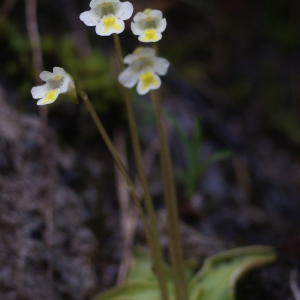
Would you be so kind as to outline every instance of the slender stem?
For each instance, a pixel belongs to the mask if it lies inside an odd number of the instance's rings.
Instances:
[[[133,210],[132,207],[125,179],[115,164],[115,177],[117,188],[116,186],[117,197],[119,201],[120,213],[120,224],[121,234],[123,241],[122,250],[117,279],[117,286],[125,282],[128,271],[130,265],[131,257],[131,248],[135,230],[133,230],[132,222],[135,223],[135,218],[131,214]],[[113,142],[126,169],[128,165],[127,161],[126,140],[124,132],[120,130],[115,130],[113,138]],[[135,215],[136,217],[136,210],[134,210]]]
[[[118,34],[113,34],[114,42],[117,54],[118,61],[119,65],[121,71],[123,71],[125,68],[123,60],[123,56],[120,40]]]
[[[154,249],[153,255],[154,273],[156,274],[161,291],[162,297],[163,300],[169,300],[164,269],[164,264],[162,250],[159,237],[159,231],[152,199],[146,177],[140,144],[137,129],[134,113],[131,101],[129,92],[127,89],[123,88],[124,99],[125,101],[128,118],[129,126],[131,137],[132,145],[138,174],[144,193],[144,198],[146,211],[149,217],[150,224]],[[114,40],[119,63],[120,69],[122,72],[124,69],[123,56],[120,42],[118,34],[114,34]]]
[[[182,253],[180,237],[179,218],[178,214],[177,201],[171,157],[163,124],[161,113],[161,104],[159,91],[152,91],[151,94],[156,117],[158,132],[160,147],[160,158],[164,189],[164,194],[167,211],[167,223],[169,236],[170,240],[169,247],[172,265],[176,297],[177,300],[188,300],[188,292],[186,280],[184,274],[183,256]]]
[[[114,146],[105,129],[94,108],[88,98],[87,94],[76,84],[76,89],[83,100],[86,106],[89,111],[96,126],[103,139],[112,155],[115,162],[120,171],[124,177],[129,191],[137,208],[140,217],[145,231],[147,241],[150,245],[150,249],[152,245],[151,238],[151,232],[144,212],[141,204],[135,191],[133,183],[129,176],[128,172],[125,167],[120,158]]]
[[[152,47],[155,51],[155,54],[158,55],[159,49],[158,43],[152,43]]]

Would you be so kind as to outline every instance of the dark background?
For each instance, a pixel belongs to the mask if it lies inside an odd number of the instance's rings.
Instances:
[[[300,2],[295,0],[261,1],[161,0],[151,2],[151,8],[163,10],[168,25],[159,44],[159,53],[172,63],[168,73],[163,79],[162,95],[164,107],[173,114],[188,136],[193,134],[195,117],[200,117],[204,136],[203,144],[199,152],[199,159],[204,160],[209,154],[219,150],[230,149],[233,154],[228,160],[208,167],[200,179],[195,192],[201,199],[200,204],[188,202],[182,195],[183,188],[178,182],[178,190],[181,217],[189,224],[201,232],[238,246],[253,244],[263,244],[275,246],[279,254],[279,260],[273,267],[247,277],[239,288],[240,299],[292,299],[288,284],[288,276],[291,269],[300,267],[300,237],[299,233],[300,217],[300,122]],[[44,69],[50,71],[56,66],[64,67],[85,89],[110,134],[121,128],[126,132],[126,119],[119,86],[116,79],[118,72],[112,38],[96,36],[94,27],[86,27],[78,18],[80,13],[89,9],[88,1],[57,0],[53,1],[38,1],[37,16],[43,53]],[[109,157],[82,103],[76,106],[63,95],[49,108],[49,126],[57,132],[61,145],[66,144],[82,155],[95,157],[105,170],[99,197],[101,212],[89,214],[85,221],[95,233],[101,245],[105,245],[109,235],[105,230],[119,230],[106,226],[105,213],[118,215],[112,168],[106,165]],[[36,85],[30,45],[26,28],[24,1],[17,1],[10,11],[5,11],[5,1],[2,1],[0,28],[0,84],[7,96],[7,102],[19,111],[31,114],[38,114],[36,102],[31,96],[30,89]],[[78,159],[74,169],[60,172],[62,180],[81,196],[94,179],[85,176],[85,168]],[[144,129],[152,126],[151,116],[141,103],[149,103],[147,96],[139,97],[132,91],[136,112],[140,116],[141,136],[144,149],[151,141],[154,132]],[[176,169],[185,164],[184,152],[178,136],[170,129],[170,143]],[[130,33],[130,21],[126,21],[126,29],[120,36],[125,55],[131,52],[139,45],[137,38]],[[150,3],[144,1],[132,1],[135,9],[134,13],[149,7]],[[115,272],[106,281],[99,275],[99,281],[102,288],[113,283]],[[97,260],[108,260],[110,246]],[[157,207],[161,207],[161,193],[156,196]],[[99,222],[107,229],[99,230]],[[132,159],[129,145],[129,163]],[[106,203],[114,198],[113,205]],[[101,155],[96,154],[101,146]],[[103,220],[98,221],[99,213]],[[254,292],[253,285],[258,287]]]

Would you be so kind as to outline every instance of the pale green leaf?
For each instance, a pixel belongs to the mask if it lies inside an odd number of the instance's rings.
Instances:
[[[273,248],[265,246],[251,246],[231,250],[210,257],[206,259],[202,268],[188,283],[189,287],[190,300],[235,300],[235,288],[238,280],[246,273],[256,268],[263,266],[272,262],[277,258]],[[94,297],[92,300],[161,300],[160,290],[152,272],[150,257],[142,250],[135,251],[135,263],[131,265],[128,277],[128,282],[120,286],[114,287],[107,291]],[[170,271],[170,267],[166,265],[165,269],[170,300],[174,300],[174,292],[172,284],[172,280]]]
[[[158,286],[156,282],[145,282],[139,281],[141,282],[130,282],[123,285],[114,287],[109,290],[94,297],[92,300],[160,300],[160,291]]]
[[[206,259],[202,268],[195,276],[190,283],[189,288],[191,296],[191,300],[235,300],[235,287],[238,280],[246,273],[256,268],[261,267],[272,262],[277,258],[273,248],[265,246],[251,246],[249,247],[238,248],[215,255]]]

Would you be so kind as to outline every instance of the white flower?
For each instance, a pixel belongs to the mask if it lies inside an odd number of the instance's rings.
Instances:
[[[145,47],[147,48],[137,48],[133,54],[127,55],[124,59],[124,63],[129,65],[118,77],[119,82],[124,86],[130,88],[137,84],[137,92],[142,95],[146,94],[149,90],[157,89],[160,87],[161,83],[160,77],[157,75],[165,75],[169,66],[169,61],[163,58],[157,57],[155,55],[155,50],[151,48]]]
[[[118,0],[92,0],[90,4],[91,10],[81,13],[79,18],[88,26],[96,26],[96,34],[103,36],[108,36],[114,33],[121,33],[124,29],[124,21],[130,18],[133,12],[133,5],[129,2],[124,2],[122,3]]]
[[[134,35],[139,35],[139,41],[144,42],[155,42],[159,41],[162,37],[162,33],[166,28],[167,23],[165,17],[164,19],[161,11],[157,10],[146,9],[144,12],[140,12],[135,15],[131,24],[131,28]]]
[[[59,94],[67,92],[72,92],[76,89],[73,81],[69,74],[66,73],[65,70],[59,67],[53,67],[53,73],[47,71],[43,71],[40,75],[41,79],[47,83],[45,85],[33,87],[31,91],[33,99],[41,99],[37,103],[37,105],[41,105],[50,104],[54,102],[57,98]]]

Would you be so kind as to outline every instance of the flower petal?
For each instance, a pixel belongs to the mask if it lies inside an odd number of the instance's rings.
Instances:
[[[40,78],[44,81],[46,81],[52,78],[53,77],[53,73],[47,71],[43,71],[42,73],[41,71]]]
[[[118,3],[121,1],[117,0],[92,0],[90,3],[90,7],[93,8],[104,3],[109,3],[107,4],[114,3]]]
[[[167,72],[168,68],[170,64],[168,60],[163,58],[157,57],[156,57],[154,61],[154,72],[158,74],[159,75],[165,75]]]
[[[140,21],[140,20],[145,18],[145,14],[143,12],[139,12],[134,16],[133,21],[136,22]]]
[[[155,29],[151,29],[153,28],[144,30],[143,34],[138,37],[138,40],[142,42],[148,43],[149,42],[156,42],[162,39],[162,34]]]
[[[129,64],[136,59],[137,59],[137,56],[134,54],[130,54],[126,56],[125,56],[123,60],[125,64]]]
[[[164,18],[161,20],[160,21],[156,29],[157,29],[158,32],[162,32],[165,31],[167,24],[166,19]]]
[[[133,6],[130,2],[126,1],[127,2],[120,3],[119,6],[118,13],[117,11],[116,17],[122,20],[126,20],[130,18],[132,16],[133,10]]]
[[[83,21],[85,25],[90,26],[96,26],[97,24],[97,17],[92,11],[91,9],[90,11],[86,11],[82,13],[81,13],[79,17],[81,21]]]
[[[47,84],[43,84],[45,85],[33,87],[31,90],[32,96],[34,99],[38,99],[44,97],[49,90],[49,88]]]
[[[37,105],[41,105],[50,104],[54,102],[57,98],[59,94],[59,89],[56,89],[48,91],[46,95],[41,99],[37,102]]]
[[[63,76],[63,77],[67,75],[66,71],[62,68],[58,67],[54,67],[53,69],[53,73],[54,75],[58,75]]]
[[[92,0],[89,5],[90,5],[91,8],[95,8],[94,7],[105,2],[107,2],[107,0]]]
[[[138,23],[136,23],[132,22],[131,25],[131,29],[134,35],[139,35],[143,34],[144,30],[140,27]]]
[[[138,81],[138,78],[139,80],[138,74],[134,73],[133,70],[129,67],[119,74],[118,81],[124,86],[128,88],[130,88],[134,86]]]
[[[131,54],[127,55],[123,60],[125,64],[129,64],[133,63],[135,66],[137,61],[138,62],[141,58],[143,58],[138,65],[144,64],[142,63],[145,62],[145,58],[147,58],[147,61],[154,60],[155,58],[155,51],[153,48],[147,47],[139,47],[134,50],[133,54]]]
[[[154,9],[150,11],[148,15],[149,16],[153,17],[154,18],[161,19],[163,16],[162,12],[160,10],[156,10]]]
[[[149,56],[155,56],[155,50],[153,48],[147,47],[142,47],[138,48],[138,49],[137,53],[134,53],[140,57]]]
[[[63,77],[61,86],[59,88],[59,93],[63,93],[67,92],[69,84],[71,79],[70,79],[69,75],[67,75]]]
[[[114,15],[108,15],[104,17],[103,17],[101,21],[101,23],[96,26],[96,33],[101,36],[108,36],[114,33],[120,33],[124,30],[125,24],[124,26],[124,21],[121,20],[116,18]]]
[[[149,90],[157,89],[160,87],[161,83],[161,81],[159,77],[154,73],[150,71],[149,71],[140,75],[139,80],[137,87],[137,90],[138,94],[142,95],[146,94]]]

